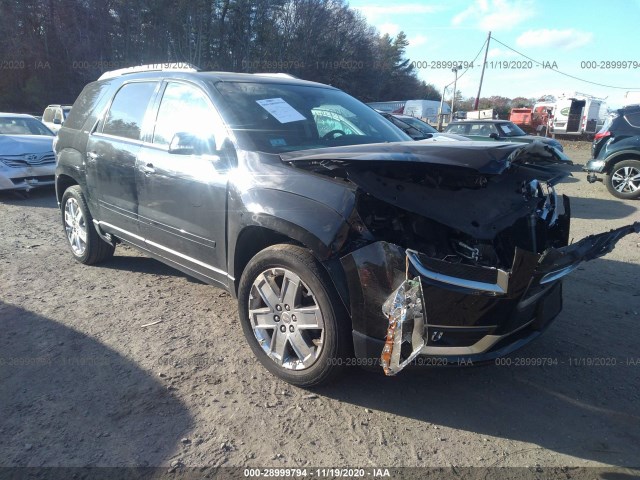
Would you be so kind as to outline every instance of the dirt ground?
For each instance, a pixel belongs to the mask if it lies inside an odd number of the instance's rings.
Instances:
[[[0,452],[0,466],[325,466],[329,467],[434,466],[526,466],[532,468],[594,466],[638,466],[640,454],[640,235],[627,236],[605,257],[585,264],[564,281],[564,312],[540,339],[512,356],[512,366],[404,371],[394,379],[353,367],[341,382],[312,392],[295,388],[270,376],[253,357],[240,329],[235,302],[227,293],[194,280],[127,247],[118,246],[113,261],[93,268],[76,264],[67,248],[52,189],[33,192],[27,200],[8,193],[0,194]],[[640,201],[621,201],[609,195],[602,184],[589,185],[579,168],[588,158],[588,143],[567,141],[566,153],[576,161],[572,176],[557,189],[573,198],[572,238],[576,239],[640,220]],[[550,358],[547,366],[515,366],[516,360]]]

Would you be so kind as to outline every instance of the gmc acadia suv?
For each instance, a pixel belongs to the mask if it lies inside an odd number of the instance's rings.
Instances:
[[[240,322],[251,349],[267,369],[294,385],[311,386],[327,380],[347,364],[379,365],[389,376],[424,356],[436,357],[445,363],[487,361],[511,352],[539,335],[562,309],[562,278],[581,262],[606,254],[624,234],[640,231],[640,223],[583,239],[569,246],[569,199],[556,195],[553,185],[567,174],[556,166],[568,159],[554,147],[542,144],[459,142],[423,144],[415,142],[366,105],[335,88],[282,75],[219,73],[136,68],[108,73],[85,87],[60,131],[55,149],[57,155],[56,188],[68,245],[76,260],[87,265],[107,260],[122,241],[186,273],[228,291],[238,299]]]

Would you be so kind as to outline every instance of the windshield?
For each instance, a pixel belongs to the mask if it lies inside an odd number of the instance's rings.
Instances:
[[[506,123],[498,124],[498,128],[502,131],[502,136],[509,137],[523,136],[528,135],[524,131],[514,124],[509,122],[510,123]]]
[[[245,82],[217,82],[216,87],[224,99],[223,115],[236,134],[243,148],[274,153],[316,148],[372,143],[410,141],[411,139],[370,108],[342,91],[329,88],[295,85]]]
[[[33,118],[25,117],[0,117],[0,134],[13,135],[39,135],[54,136],[54,133],[39,121]]]
[[[439,133],[436,129],[430,125],[416,118],[412,117],[400,117],[401,120],[415,128],[424,134],[428,134]]]

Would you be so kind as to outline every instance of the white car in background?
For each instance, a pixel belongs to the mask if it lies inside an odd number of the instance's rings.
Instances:
[[[61,127],[69,113],[72,107],[71,105],[50,105],[44,110],[42,118],[42,122],[52,131],[56,134]]]
[[[0,113],[0,191],[7,190],[17,190],[28,191],[36,187],[54,184],[56,160],[53,150],[53,141],[56,135],[42,123],[31,115],[8,113]]]

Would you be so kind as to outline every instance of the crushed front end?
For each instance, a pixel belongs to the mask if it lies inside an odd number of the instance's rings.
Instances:
[[[553,184],[562,176],[557,170],[530,166],[519,166],[495,176],[440,171],[435,181],[432,168],[422,174],[402,172],[397,169],[352,172],[351,177],[366,193],[359,197],[358,212],[363,228],[375,241],[341,258],[350,288],[355,353],[359,357],[380,358],[386,374],[393,375],[411,363],[441,365],[478,363],[508,354],[537,337],[562,310],[562,278],[581,262],[608,253],[622,235],[638,230],[638,225],[603,234],[569,246],[570,199],[556,195]],[[417,180],[425,174],[430,184]],[[424,356],[441,362],[424,362]]]
[[[339,254],[348,287],[355,355],[371,364],[379,360],[387,374],[394,374],[413,362],[430,365],[479,363],[510,353],[538,336],[562,310],[562,278],[581,262],[602,256],[613,248],[618,239],[627,234],[640,231],[640,223],[586,238],[569,246],[570,200],[557,194],[553,186],[569,174],[554,165],[570,162],[563,153],[543,144],[483,146],[454,141],[455,145],[373,145],[345,148],[329,152],[308,152],[289,157],[296,166],[347,181],[354,189],[355,209],[348,220],[352,233]],[[419,362],[420,358],[439,359],[443,362]]]

